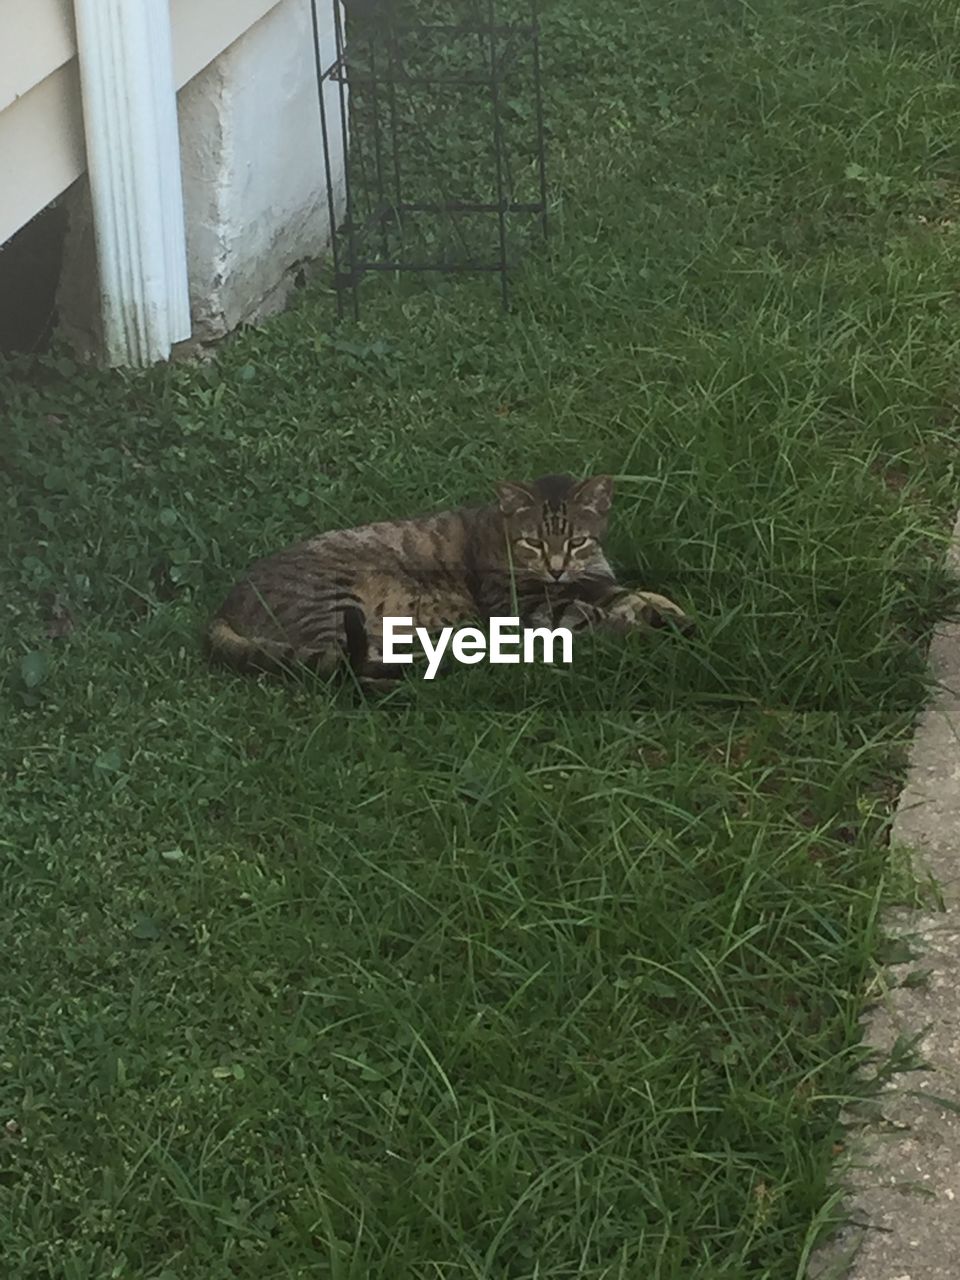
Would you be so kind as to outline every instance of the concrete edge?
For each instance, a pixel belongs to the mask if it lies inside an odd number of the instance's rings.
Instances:
[[[878,1001],[865,1017],[865,1043],[886,1054],[900,1037],[919,1037],[923,1069],[896,1077],[878,1099],[882,1118],[857,1131],[844,1180],[849,1190],[845,1207],[852,1224],[813,1256],[806,1273],[810,1280],[960,1280],[960,622],[944,622],[935,629],[928,658],[935,693],[919,719],[910,753],[907,778],[897,806],[892,829],[892,842],[912,851],[917,872],[932,876],[943,896],[943,911],[895,910],[884,921],[889,936],[905,941],[914,957],[882,974]],[[960,575],[960,520],[958,516],[946,558],[947,567]],[[917,985],[902,986],[908,974],[916,975]]]

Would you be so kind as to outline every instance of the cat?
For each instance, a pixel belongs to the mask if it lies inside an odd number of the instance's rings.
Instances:
[[[618,584],[602,550],[613,493],[613,478],[603,474],[578,481],[568,475],[548,475],[529,483],[502,482],[497,489],[497,502],[410,519],[387,521],[323,533],[255,562],[227,596],[206,633],[210,657],[239,670],[276,672],[304,666],[324,675],[349,665],[361,680],[393,680],[410,669],[382,661],[382,618],[406,617],[432,633],[446,626],[459,627],[498,616],[520,618],[522,626],[580,629],[597,626],[621,632],[673,625],[683,632],[693,629],[693,621],[676,603],[660,595],[626,589]]]

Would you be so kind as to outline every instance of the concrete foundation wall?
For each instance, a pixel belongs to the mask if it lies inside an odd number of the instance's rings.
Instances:
[[[321,255],[330,241],[310,12],[307,0],[285,0],[185,87],[180,96],[181,145],[186,210],[191,303],[195,340],[219,337],[241,323],[284,305],[292,268]],[[339,141],[339,99],[334,85],[327,85],[325,102],[333,136]],[[333,60],[332,14],[326,7],[322,50],[325,60]],[[333,164],[335,190],[342,172],[342,148],[338,147]]]

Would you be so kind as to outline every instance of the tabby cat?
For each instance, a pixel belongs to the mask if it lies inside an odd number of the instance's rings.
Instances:
[[[380,522],[321,534],[256,562],[228,595],[208,629],[210,655],[240,670],[279,670],[304,665],[323,673],[349,663],[360,678],[384,680],[406,673],[410,667],[384,664],[381,655],[383,616],[405,617],[432,633],[446,626],[459,627],[498,616],[519,617],[523,626],[567,627],[575,631],[596,625],[620,631],[672,625],[688,631],[693,623],[678,605],[660,595],[629,590],[619,586],[601,548],[614,488],[609,475],[577,481],[568,475],[550,475],[528,483],[500,483],[497,502],[413,519]]]

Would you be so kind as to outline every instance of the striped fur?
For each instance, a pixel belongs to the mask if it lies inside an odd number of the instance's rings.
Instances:
[[[686,629],[691,622],[678,606],[664,597],[620,588],[602,550],[612,495],[612,478],[603,475],[578,482],[566,475],[543,477],[529,484],[501,483],[496,503],[406,520],[388,521],[323,533],[255,562],[230,592],[207,629],[210,656],[240,671],[284,671],[304,666],[325,675],[348,665],[362,678],[378,679],[408,670],[387,670],[382,661],[382,620],[385,616],[406,617],[431,632],[484,621],[493,616],[519,616],[525,625],[603,626],[623,630],[673,624]]]

